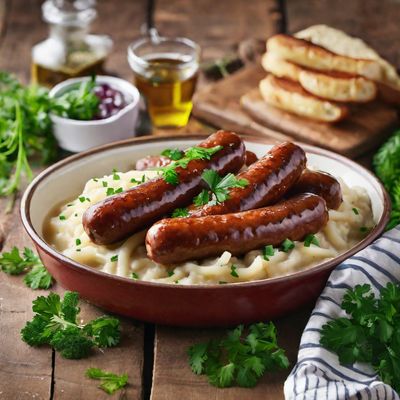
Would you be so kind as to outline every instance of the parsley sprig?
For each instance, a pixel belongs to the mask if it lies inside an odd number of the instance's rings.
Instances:
[[[181,168],[186,169],[190,161],[199,159],[204,160],[210,160],[212,155],[219,151],[224,147],[221,146],[217,146],[210,148],[196,147],[192,147],[186,150],[183,157],[171,163],[164,167],[160,168],[161,173],[162,171],[162,176],[165,181],[173,185],[177,185],[179,182],[179,176],[176,170],[177,168]]]
[[[0,269],[4,272],[10,275],[19,275],[27,272],[24,278],[24,283],[29,287],[33,289],[47,289],[52,285],[53,281],[52,277],[42,263],[38,256],[30,249],[25,247],[21,256],[19,249],[14,246],[10,252],[5,252],[0,255]]]
[[[94,346],[101,347],[111,347],[117,345],[120,340],[120,324],[118,319],[107,316],[103,316],[93,320],[84,325],[78,323],[77,321],[80,310],[79,305],[79,295],[75,292],[65,292],[63,301],[57,293],[50,293],[47,297],[41,296],[34,300],[32,310],[36,313],[32,320],[27,322],[25,326],[21,331],[21,336],[23,341],[32,346],[37,346],[49,344],[65,358],[72,359],[78,359],[87,357]]]
[[[400,391],[400,371],[399,367],[400,361],[400,284],[389,283],[381,289],[378,299],[371,291],[370,284],[358,285],[353,289],[347,291],[343,298],[341,306],[349,316],[335,319],[329,322],[322,327],[321,337],[320,341],[323,346],[337,353],[341,364],[349,365],[358,361],[369,363],[379,375],[384,382],[390,385],[398,392]]]
[[[397,130],[389,139],[386,143],[385,142],[375,155],[373,160],[373,164],[376,175],[380,178],[390,195],[392,202],[392,208],[390,220],[386,228],[391,229],[400,223],[400,130]]]
[[[100,380],[101,382],[99,388],[106,392],[108,394],[114,394],[118,390],[122,389],[127,385],[128,381],[128,374],[117,375],[113,373],[102,370],[98,368],[88,368],[85,375],[91,379]]]
[[[214,170],[209,169],[204,171],[202,175],[202,179],[208,184],[209,190],[205,189],[197,196],[192,200],[196,206],[206,205],[205,204],[213,205],[221,203],[229,199],[229,189],[234,188],[242,188],[246,187],[250,183],[245,179],[239,179],[235,177],[232,173],[229,173],[223,177],[222,177]]]
[[[212,340],[206,343],[201,343],[191,346],[188,351],[189,361],[192,371],[196,374],[206,374],[211,385],[219,387],[229,387],[235,384],[242,387],[254,387],[265,372],[282,368],[288,368],[289,362],[285,354],[284,350],[279,347],[277,343],[277,332],[274,325],[271,321],[270,323],[258,323],[250,325],[246,335],[244,326],[240,325],[233,330],[228,332],[225,338],[218,340]]]

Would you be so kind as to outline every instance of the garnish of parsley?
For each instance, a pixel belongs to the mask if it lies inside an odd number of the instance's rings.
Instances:
[[[229,190],[232,188],[243,188],[248,185],[248,181],[245,179],[237,179],[231,172],[222,177],[215,171],[210,169],[204,171],[202,175],[202,179],[207,183],[209,189],[205,189],[197,196],[193,199],[194,205],[199,206],[207,204],[212,205],[219,204],[229,199]]]
[[[184,152],[184,156],[177,160],[164,167],[160,168],[161,173],[164,180],[168,183],[176,186],[179,182],[179,175],[176,169],[181,168],[186,169],[190,161],[195,160],[210,160],[212,155],[219,151],[224,147],[221,146],[217,146],[210,148],[196,147],[192,147],[188,149]]]
[[[35,314],[32,320],[27,322],[25,326],[21,331],[21,336],[23,341],[32,346],[38,346],[46,344],[50,345],[65,358],[72,359],[80,359],[88,356],[91,350],[95,346],[101,348],[116,346],[120,340],[120,323],[118,319],[107,316],[103,316],[95,319],[85,324],[78,323],[78,318],[80,310],[79,305],[79,295],[75,292],[65,292],[63,300],[57,293],[50,293],[47,297],[39,296],[33,303],[32,309]]]
[[[19,249],[14,246],[10,252],[5,252],[0,255],[0,269],[4,272],[10,275],[19,275],[25,272],[24,282],[27,286],[33,289],[47,289],[52,285],[53,281],[52,277],[42,263],[38,256],[30,249],[25,247],[21,256]]]
[[[369,363],[384,382],[392,386],[398,393],[400,390],[400,284],[389,283],[380,290],[379,297],[375,297],[369,284],[359,285],[347,291],[342,300],[341,307],[349,315],[330,321],[322,327],[320,342],[323,346],[337,354],[341,364],[350,365],[359,362]]]
[[[206,375],[210,384],[221,388],[236,385],[243,387],[254,387],[262,376],[269,371],[288,368],[289,362],[285,354],[284,350],[279,347],[277,343],[277,332],[274,325],[271,321],[270,323],[257,323],[250,325],[246,333],[244,326],[240,325],[232,331],[228,331],[226,337],[218,340],[212,340],[206,343],[195,344],[188,349],[189,361],[192,371],[196,374],[202,374]]]

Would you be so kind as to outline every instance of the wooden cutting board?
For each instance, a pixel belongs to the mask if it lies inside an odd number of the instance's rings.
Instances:
[[[398,117],[395,109],[387,105],[375,102],[358,106],[345,121],[333,125],[311,121],[283,111],[268,105],[263,101],[258,91],[258,83],[266,74],[259,65],[250,65],[223,80],[207,86],[197,93],[194,100],[193,114],[197,117],[207,121],[219,127],[249,134],[262,135],[282,141],[292,138],[322,147],[352,157],[359,156],[376,147],[398,126]]]

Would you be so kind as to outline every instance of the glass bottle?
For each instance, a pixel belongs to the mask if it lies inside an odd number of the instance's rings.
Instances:
[[[106,35],[95,35],[89,34],[90,25],[97,15],[94,0],[46,0],[42,6],[43,20],[49,24],[50,30],[49,37],[32,48],[32,59],[31,78],[32,82],[50,87],[68,78],[102,73],[104,61],[111,51],[113,43],[110,37]]]

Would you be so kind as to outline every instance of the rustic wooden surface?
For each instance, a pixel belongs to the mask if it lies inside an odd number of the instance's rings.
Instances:
[[[279,399],[283,397],[282,386],[287,372],[266,376],[258,387],[252,390],[230,389],[221,390],[209,386],[204,377],[195,376],[189,370],[186,351],[189,344],[223,334],[221,330],[190,330],[174,328],[156,327],[153,364],[153,327],[121,318],[123,333],[121,345],[104,353],[96,353],[86,360],[74,361],[61,359],[49,348],[30,348],[19,339],[19,331],[32,315],[31,306],[33,299],[47,291],[33,291],[25,287],[20,277],[11,277],[0,272],[0,399],[103,399],[110,397],[96,387],[97,383],[84,377],[85,368],[93,366],[116,372],[128,372],[129,386],[111,398],[137,399],[141,398],[154,400],[197,399]],[[399,52],[394,39],[399,37],[398,18],[400,14],[395,0],[354,2],[340,0],[340,6],[323,1],[233,0],[228,3],[208,0],[157,0],[154,19],[161,33],[167,35],[186,35],[195,39],[203,46],[205,59],[212,59],[234,54],[240,41],[247,38],[264,38],[276,32],[285,31],[286,23],[291,32],[313,23],[328,22],[355,34],[364,33],[372,45],[377,45],[383,54],[399,65]],[[45,37],[47,30],[40,17],[40,0],[0,0],[0,68],[14,72],[26,83],[29,79],[30,47]],[[146,19],[146,0],[112,2],[105,0],[98,0],[99,15],[93,30],[100,33],[111,33],[115,43],[114,51],[107,63],[107,70],[130,80],[131,74],[126,59],[126,46],[139,32]],[[0,199],[0,250],[8,250],[13,246],[32,246],[19,223],[17,203],[12,214],[4,214],[5,200]],[[301,332],[308,318],[310,310],[306,309],[277,322],[280,343],[287,351],[293,365],[295,360]],[[178,130],[156,130],[152,133],[163,135],[174,133],[184,134],[210,132],[213,128],[192,118],[187,128]],[[103,313],[98,308],[82,302],[82,318],[88,319]],[[264,134],[280,139],[285,138],[267,129]],[[55,285],[52,290],[62,293],[63,289]],[[369,163],[370,157],[366,157],[365,163]]]

